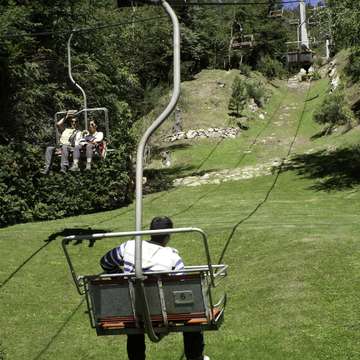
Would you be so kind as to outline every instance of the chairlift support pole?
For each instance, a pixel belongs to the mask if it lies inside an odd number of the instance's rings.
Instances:
[[[69,37],[67,45],[68,65],[68,71],[69,77],[73,85],[75,85],[82,93],[84,101],[84,105],[83,105],[85,112],[84,110],[85,125],[85,129],[89,128],[88,127],[87,121],[88,123],[87,114],[87,99],[86,94],[84,90],[74,79],[72,75],[71,56],[71,41],[73,36],[73,32],[72,32]]]
[[[304,0],[300,0],[300,5],[299,3],[300,9],[300,35],[301,45],[307,47],[305,48],[309,49],[309,42],[307,30],[306,21],[306,9]]]
[[[168,3],[164,0],[160,3],[172,20],[173,30],[173,91],[172,96],[168,105],[159,116],[146,131],[139,142],[137,150],[136,169],[136,196],[135,231],[142,231],[142,207],[143,185],[142,183],[143,179],[143,162],[145,145],[150,137],[159,126],[164,122],[174,109],[179,98],[180,94],[180,29],[178,20],[175,13]],[[142,271],[141,261],[142,255],[142,248],[141,237],[139,234],[135,239],[136,243],[135,248],[135,270],[136,278],[139,279],[143,278]]]

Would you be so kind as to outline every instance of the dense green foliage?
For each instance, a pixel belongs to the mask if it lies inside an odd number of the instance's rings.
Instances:
[[[283,77],[285,73],[284,69],[282,65],[278,60],[274,59],[267,55],[261,58],[258,63],[258,70],[264,74],[264,75],[270,79],[273,79],[277,77]]]
[[[328,95],[324,100],[322,104],[319,108],[314,115],[314,120],[320,124],[327,124],[329,131],[336,125],[343,125],[351,123],[352,116],[348,106],[346,103],[344,92],[341,90],[336,90]]]
[[[42,152],[36,145],[24,144],[16,146],[0,146],[0,161],[2,165],[0,169],[0,224],[3,225],[36,220],[53,219],[90,212],[116,208],[129,202],[131,194],[130,187],[132,183],[128,173],[129,165],[126,158],[120,153],[110,153],[105,161],[95,163],[91,172],[71,174],[64,175],[54,171],[50,176],[39,175],[39,169],[42,165]]]
[[[85,0],[16,1],[8,0],[0,2],[0,141],[2,162],[9,171],[2,170],[0,180],[0,198],[3,208],[0,226],[37,219],[50,219],[62,216],[108,209],[121,206],[131,199],[130,191],[133,173],[131,161],[137,136],[135,125],[137,120],[152,108],[158,99],[152,89],[167,91],[172,75],[172,29],[168,18],[160,12],[158,7],[146,6],[135,8],[116,9],[112,0],[89,1]],[[271,7],[254,5],[244,8],[240,6],[216,8],[176,6],[175,10],[180,18],[182,38],[182,79],[190,79],[197,72],[206,67],[223,68],[238,66],[240,54],[229,50],[231,35],[235,36],[240,22],[246,34],[254,34],[255,46],[241,53],[243,67],[264,69],[262,58],[281,66],[287,35],[286,27],[283,22],[267,18],[267,13]],[[67,63],[66,46],[70,33],[75,29],[72,41],[72,71],[74,79],[86,90],[88,107],[105,107],[109,109],[112,147],[119,151],[87,176],[82,175],[80,180],[70,175],[62,177],[54,170],[51,177],[35,179],[41,169],[45,147],[54,142],[54,114],[61,110],[83,108],[82,93],[69,81]],[[86,192],[80,189],[90,189],[95,201],[86,201]],[[274,72],[266,69],[264,73],[268,76],[273,76]],[[108,195],[104,196],[105,189],[111,189]],[[102,180],[101,186],[92,185],[99,183],[100,175]],[[113,187],[113,182],[120,183]]]
[[[236,76],[232,85],[232,92],[228,107],[230,111],[231,110],[235,111],[235,115],[239,115],[243,109],[246,103],[247,97],[248,99],[246,85],[244,80],[237,76],[237,78]]]
[[[360,0],[328,0],[327,5],[329,8],[329,15],[331,19],[331,23],[332,31],[337,48],[349,47],[350,46],[355,46],[359,44],[360,32]]]
[[[232,86],[232,91],[228,106],[228,109],[232,111],[231,114],[237,117],[239,116],[244,108],[246,103],[252,98],[259,107],[263,107],[266,101],[266,90],[264,85],[261,81],[255,80],[248,78],[243,78],[237,75],[234,79]]]
[[[347,75],[351,78],[352,82],[359,82],[360,80],[360,46],[356,46],[358,47],[353,47],[347,64],[345,68],[345,71]]]

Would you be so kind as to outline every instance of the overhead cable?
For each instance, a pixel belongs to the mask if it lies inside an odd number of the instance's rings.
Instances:
[[[100,30],[108,28],[117,27],[124,25],[131,25],[135,23],[146,22],[165,18],[168,16],[158,16],[156,17],[146,18],[135,20],[110,24],[106,24],[79,28],[76,28],[72,30],[52,31],[47,31],[28,33],[7,33],[3,35],[0,35],[0,38],[6,38],[27,37],[32,37],[43,36],[56,35],[76,33],[82,33],[84,32]]]

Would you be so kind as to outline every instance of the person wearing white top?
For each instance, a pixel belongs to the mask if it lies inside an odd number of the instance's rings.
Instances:
[[[79,144],[75,146],[73,156],[73,164],[69,171],[81,171],[78,165],[80,157],[80,152],[83,147],[86,147],[86,170],[91,170],[91,164],[95,147],[102,142],[104,137],[103,132],[97,131],[97,125],[94,119],[89,122],[89,127],[88,132],[85,133],[83,138],[81,139]]]
[[[143,241],[142,246],[142,267],[143,271],[161,271],[180,270],[184,269],[184,264],[177,250],[167,246],[170,239],[170,234],[164,234],[162,235],[152,235],[150,241]],[[117,273],[121,272],[128,273],[134,272],[135,268],[135,240],[130,240],[123,243],[109,251],[101,258],[100,265],[105,272],[110,273]],[[199,332],[184,332],[183,335],[185,355],[187,360],[209,360],[209,357],[203,355],[204,345],[203,333]],[[132,335],[128,335],[127,344],[127,351],[129,360],[144,360],[146,357],[145,352],[146,350],[144,334],[136,334]],[[170,218],[166,217],[156,217],[151,221],[150,230],[168,229],[173,228],[173,224]]]
[[[61,156],[60,171],[65,174],[69,165],[69,153],[72,148],[80,143],[81,136],[81,132],[78,128],[79,123],[77,119],[74,114],[77,111],[68,111],[65,116],[56,123],[57,128],[61,131],[61,135],[59,141],[61,149]],[[47,146],[45,153],[45,164],[44,169],[40,172],[46,175],[49,173],[52,163],[54,154],[56,147],[54,146]]]

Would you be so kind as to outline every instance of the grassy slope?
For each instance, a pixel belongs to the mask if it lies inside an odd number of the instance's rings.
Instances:
[[[326,187],[328,179],[336,179],[336,173],[327,173],[325,179],[310,172],[314,155],[309,154],[301,175],[297,169],[251,180],[190,188],[177,188],[165,193],[153,194],[145,198],[145,224],[156,214],[168,214],[174,218],[176,226],[199,226],[210,234],[211,250],[215,261],[221,256],[224,246],[228,245],[224,260],[231,267],[227,284],[229,300],[225,323],[221,331],[206,335],[206,352],[214,359],[359,359],[358,333],[360,317],[358,304],[360,259],[357,235],[360,229],[358,218],[360,196],[355,178],[349,188],[340,181],[335,191]],[[92,228],[102,230],[124,230],[133,228],[133,208],[56,221],[15,226],[0,230],[0,281],[4,282],[0,290],[0,345],[7,354],[7,359],[126,359],[123,337],[97,337],[89,327],[84,305],[76,293],[66,266],[60,245],[61,236],[46,245],[43,240],[65,228]],[[185,158],[196,170],[202,162],[202,170],[240,166],[262,162],[287,155],[299,122],[305,100],[320,96],[307,102],[297,138],[292,147],[292,155],[336,145],[356,143],[358,130],[313,141],[308,140],[318,129],[311,119],[311,114],[325,93],[326,81],[316,82],[308,95],[305,91],[293,92],[283,89],[276,92],[268,109],[270,122],[257,120],[249,131],[235,140],[223,141],[216,146],[214,142],[196,144],[191,154],[188,148],[174,154],[179,165]],[[70,247],[80,272],[98,271],[97,260],[103,252],[118,241],[97,242],[94,248],[87,248],[86,244]],[[172,335],[158,345],[149,344],[149,359],[179,359],[182,351],[180,335]],[[173,246],[178,247],[188,264],[203,262],[201,247],[193,238],[185,237],[173,239]],[[288,120],[277,126],[283,101],[296,106]],[[250,219],[243,221],[268,195],[267,200]],[[324,153],[319,165],[331,159],[332,153]],[[273,136],[281,142],[261,142]],[[252,151],[244,156],[243,150]]]

